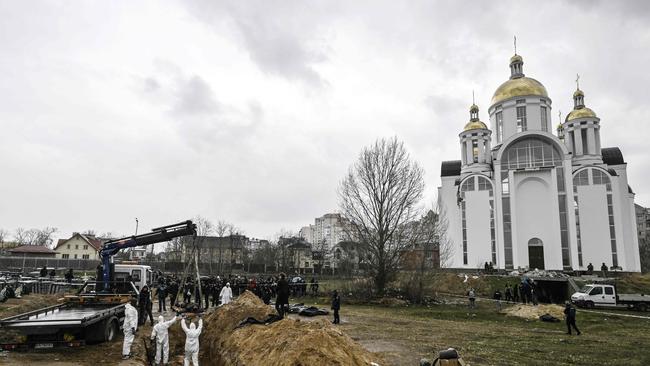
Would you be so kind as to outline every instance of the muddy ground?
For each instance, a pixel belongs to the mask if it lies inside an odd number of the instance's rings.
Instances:
[[[412,306],[395,307],[343,305],[341,312],[341,329],[370,352],[376,353],[390,365],[417,365],[422,357],[432,358],[437,351],[451,347],[458,349],[465,361],[472,365],[548,365],[548,360],[552,359],[554,365],[591,365],[604,363],[614,365],[650,365],[650,350],[647,346],[650,342],[650,319],[637,319],[578,311],[577,323],[583,333],[581,336],[568,336],[563,322],[557,323],[548,323],[497,313],[491,301],[480,301],[476,310],[470,312],[463,303],[428,307]],[[142,363],[132,360],[125,362],[120,360],[122,336],[116,342],[60,351],[49,351],[25,353],[12,352],[0,355],[0,364],[17,365],[136,365]],[[151,328],[148,322],[140,331],[133,352],[141,358],[144,354],[142,338],[150,334]],[[169,358],[176,364],[181,364],[182,355],[173,355]]]

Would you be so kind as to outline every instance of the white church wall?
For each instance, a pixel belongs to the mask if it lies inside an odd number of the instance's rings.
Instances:
[[[636,216],[634,212],[634,195],[629,193],[626,168],[626,164],[622,164],[611,167],[616,171],[617,176],[612,178],[613,182],[613,186],[615,214],[615,219],[617,231],[617,238],[619,265],[626,271],[640,271],[640,260],[638,242]]]
[[[465,193],[468,252],[468,261],[467,266],[471,268],[483,268],[485,262],[492,262],[491,251],[490,216],[489,197],[488,191],[471,191]]]
[[[601,263],[605,263],[610,267],[612,262],[612,257],[609,228],[608,212],[605,185],[591,185],[587,186],[578,186],[579,213],[583,263],[585,267],[591,262],[595,268],[599,268]]]
[[[529,263],[528,241],[534,238],[542,239],[544,250],[544,268],[562,270],[562,264],[557,196],[557,192],[553,188],[554,186],[550,170],[523,172],[517,172],[514,176],[515,185],[516,189],[511,194],[514,203],[513,224],[513,258],[515,267],[527,267]]]
[[[461,216],[457,203],[456,193],[457,189],[455,185],[456,177],[442,177],[442,183],[438,190],[438,195],[442,210],[447,220],[447,233],[452,251],[448,265],[451,268],[458,268],[463,267],[463,254],[462,241]]]

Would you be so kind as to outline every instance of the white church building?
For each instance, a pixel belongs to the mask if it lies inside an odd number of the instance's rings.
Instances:
[[[552,134],[551,101],[545,88],[540,82],[523,74],[523,58],[515,54],[510,61],[511,77],[496,89],[488,109],[490,128],[479,119],[479,109],[475,104],[470,107],[470,120],[459,135],[461,160],[443,161],[441,169],[441,185],[438,196],[448,223],[448,235],[453,251],[448,268],[482,268],[486,262],[492,262],[494,268],[509,269],[586,270],[590,262],[597,271],[604,262],[609,267],[619,267],[624,271],[641,271],[634,206],[634,193],[628,185],[626,163],[618,147],[601,148],[600,120],[594,111],[585,106],[584,93],[578,88],[573,95],[574,108],[557,129],[557,135]]]

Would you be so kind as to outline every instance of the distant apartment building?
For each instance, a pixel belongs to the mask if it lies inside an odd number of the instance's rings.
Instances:
[[[54,250],[57,252],[56,257],[64,259],[90,259],[95,260],[99,259],[99,251],[101,248],[103,243],[102,239],[90,234],[73,233],[73,235],[68,239],[59,239]]]
[[[349,222],[339,214],[333,213],[329,213],[315,219],[315,224],[303,227],[299,230],[299,236],[309,243],[313,245],[315,251],[323,245],[325,251],[330,251],[339,242],[347,240],[347,234],[349,231]]]

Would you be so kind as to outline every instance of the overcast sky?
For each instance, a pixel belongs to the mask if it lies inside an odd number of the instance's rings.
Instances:
[[[434,200],[442,160],[459,160],[458,134],[468,119],[473,89],[484,121],[493,91],[509,76],[508,62],[513,53],[512,35],[518,35],[518,53],[524,57],[524,73],[544,83],[553,101],[554,126],[560,109],[564,115],[571,110],[576,73],[580,73],[586,104],[600,116],[602,146],[618,146],[622,150],[637,203],[650,206],[650,161],[648,157],[650,72],[650,2],[574,1],[340,1],[0,1],[0,229],[58,227],[60,238],[85,229],[131,235],[138,216],[141,231],[201,215],[213,221],[224,220],[234,223],[250,236],[266,238],[283,229],[294,230],[313,222],[314,217],[337,210],[336,186],[363,147],[382,137],[398,136],[426,171],[427,200]]]

